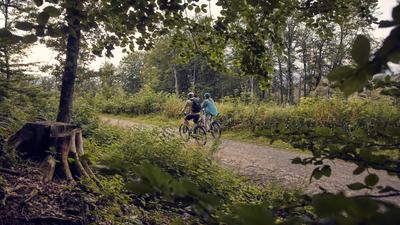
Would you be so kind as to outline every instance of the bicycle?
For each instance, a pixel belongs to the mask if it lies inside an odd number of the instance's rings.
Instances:
[[[210,118],[208,122],[209,122],[208,126],[210,130],[210,132],[214,139],[219,139],[221,136],[222,131],[221,130],[221,126],[219,122],[215,120],[214,121],[214,116],[210,116]],[[205,120],[204,123],[205,125]]]
[[[200,120],[196,123],[193,129],[188,125],[183,123],[179,126],[179,133],[182,138],[186,141],[190,141],[189,140],[191,136],[199,145],[206,145],[207,141],[207,137],[205,128],[201,125]]]

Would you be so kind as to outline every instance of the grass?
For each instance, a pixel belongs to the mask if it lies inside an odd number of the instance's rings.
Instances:
[[[232,131],[234,130],[224,131],[222,135],[223,139],[239,141],[247,143],[256,144],[262,146],[277,148],[278,149],[291,151],[296,152],[303,151],[293,147],[289,144],[279,140],[275,141],[271,143],[271,139],[264,137],[258,137],[254,135],[251,131],[242,130],[238,130]],[[102,117],[124,120],[129,121],[140,124],[145,124],[165,128],[171,128],[178,127],[181,122],[181,119],[176,119],[166,118],[165,116],[154,114],[135,116],[134,117],[127,115],[121,115],[101,114]]]
[[[278,140],[271,142],[271,139],[267,138],[268,137],[255,136],[251,131],[241,130],[237,130],[233,131],[224,131],[223,133],[223,137],[224,139],[240,141],[242,142],[254,144],[262,146],[277,148],[277,149],[290,151],[297,152],[302,151],[305,153],[309,153],[309,152],[301,150],[301,149],[294,148],[293,146],[288,143]]]
[[[135,116],[133,117],[129,115],[124,115],[100,114],[101,117],[105,117],[110,118],[124,120],[130,121],[136,123],[148,124],[149,125],[156,126],[164,128],[171,127],[177,127],[180,125],[181,121],[180,119],[175,119],[165,118],[164,116],[155,114],[143,115]]]

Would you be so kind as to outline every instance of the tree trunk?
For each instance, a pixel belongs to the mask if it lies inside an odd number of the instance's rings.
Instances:
[[[76,76],[78,57],[79,57],[80,41],[81,35],[80,20],[79,15],[76,10],[71,9],[67,9],[67,18],[69,18],[68,26],[72,31],[68,34],[67,47],[66,58],[64,68],[64,72],[62,78],[62,83],[58,114],[57,119],[58,122],[62,122],[69,123],[71,118],[72,106],[73,101],[74,85]]]
[[[290,104],[294,104],[294,96],[293,77],[293,63],[292,56],[294,37],[294,25],[292,20],[288,25],[287,40],[287,83],[288,95],[288,99]]]
[[[345,29],[343,24],[340,24],[340,34],[339,45],[337,49],[336,55],[331,67],[331,71],[342,64],[342,59],[343,59],[342,55],[343,47],[344,49],[343,42],[345,37],[345,33],[344,29]]]
[[[179,98],[179,85],[178,80],[177,71],[175,66],[173,66],[174,79],[175,83],[175,93],[177,98]]]
[[[307,74],[308,70],[307,63],[308,59],[307,54],[307,44],[305,40],[305,42],[302,50],[303,62],[303,69],[304,73],[303,84],[303,94],[305,98],[307,95],[307,81],[308,77]],[[299,89],[301,89],[301,85],[300,84]]]
[[[254,76],[250,76],[249,83],[250,81],[250,95],[252,101],[254,98]]]
[[[322,79],[323,73],[323,60],[322,56],[324,44],[322,41],[318,47],[318,56],[317,61],[318,71],[318,75],[316,79],[315,89],[319,85]]]
[[[5,67],[6,77],[6,85],[8,86],[10,82],[11,77],[10,64],[9,60],[10,60],[8,44],[7,46],[4,46],[4,53],[6,68]],[[7,29],[8,29],[9,23],[8,24],[9,14],[9,8],[10,0],[7,0],[4,5],[4,28]]]
[[[196,82],[196,62],[194,61],[193,71],[192,84],[192,90],[193,92],[197,89],[195,88]]]
[[[299,86],[298,91],[298,103],[300,103],[301,95],[301,93],[302,89],[301,91],[302,85],[302,79],[300,75],[299,80],[299,84],[298,88]]]
[[[278,56],[278,62],[279,72],[279,76],[280,92],[280,104],[283,104],[284,99],[284,95],[283,84],[282,64],[280,56]]]

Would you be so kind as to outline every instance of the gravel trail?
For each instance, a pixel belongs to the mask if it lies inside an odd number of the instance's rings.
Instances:
[[[373,195],[378,193],[363,191],[350,191],[345,185],[357,182],[362,182],[367,172],[367,171],[360,175],[353,175],[352,172],[357,167],[353,164],[338,160],[329,163],[332,169],[332,174],[330,178],[324,177],[317,181],[313,180],[310,184],[310,176],[315,166],[309,165],[305,166],[292,164],[291,159],[298,157],[307,157],[308,155],[304,153],[273,148],[271,147],[223,139],[218,151],[215,155],[215,159],[224,167],[231,169],[239,174],[249,177],[258,183],[270,183],[287,188],[300,188],[307,194],[317,193],[324,189],[334,193],[342,191],[349,195],[357,195],[366,193]],[[102,116],[101,120],[105,123],[112,125],[123,127],[127,127],[138,126],[144,128],[150,128],[154,126],[121,119],[116,119]],[[400,190],[400,181],[397,177],[389,176],[383,171],[378,171],[370,169],[369,172],[379,174],[380,179],[379,185],[386,186],[390,186]],[[381,198],[400,205],[400,196],[393,197]]]

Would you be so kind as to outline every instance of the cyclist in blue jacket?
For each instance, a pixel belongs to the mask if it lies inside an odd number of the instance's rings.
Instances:
[[[209,121],[211,120],[212,116],[217,116],[219,113],[216,106],[214,101],[211,97],[210,93],[206,93],[205,92],[204,97],[205,98],[202,104],[202,109],[204,113],[204,119],[206,130],[209,131]]]

